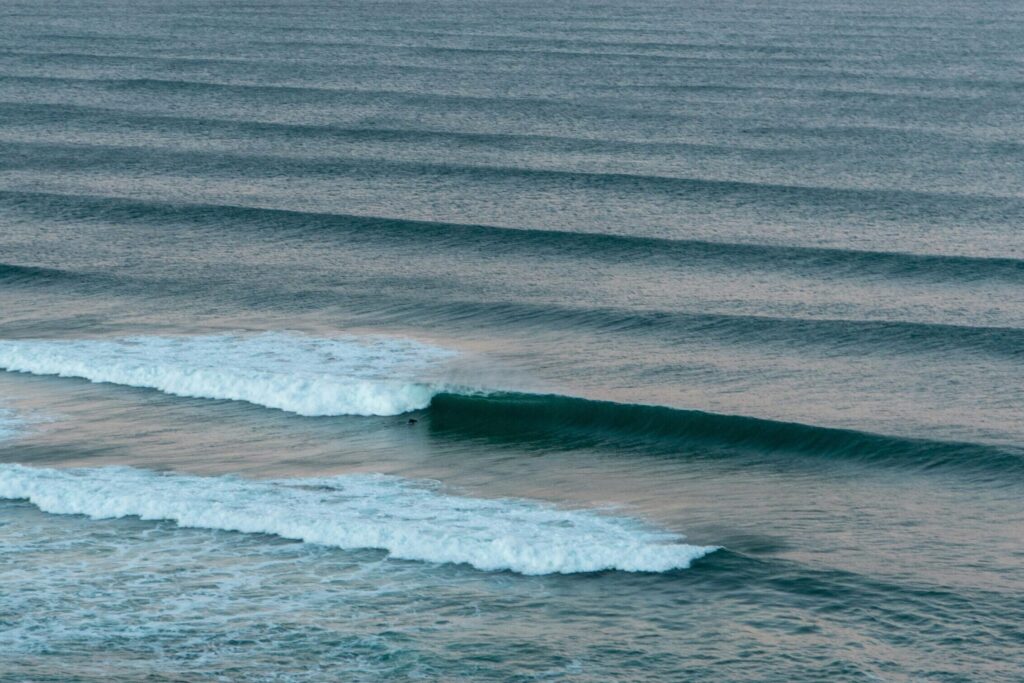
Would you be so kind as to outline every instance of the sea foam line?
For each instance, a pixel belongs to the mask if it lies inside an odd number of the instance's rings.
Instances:
[[[156,389],[172,395],[199,398],[238,400],[308,416],[359,415],[393,415],[425,408],[442,386],[426,378],[457,353],[411,340],[380,337],[345,337],[322,339],[287,333],[266,333],[251,336],[229,335],[178,337],[136,337],[112,340],[0,340],[0,368],[14,372],[82,378],[95,382]]]
[[[56,514],[81,514],[97,519],[137,516],[144,520],[171,520],[184,527],[266,534],[344,549],[382,549],[393,558],[438,563],[464,563],[485,571],[507,570],[528,575],[603,571],[662,572],[689,567],[692,562],[716,549],[685,544],[681,536],[653,529],[634,519],[581,510],[564,510],[540,502],[517,499],[485,499],[448,495],[429,483],[381,475],[345,475],[326,478],[261,481],[228,476],[208,477],[161,473],[128,467],[64,469],[34,468],[13,464],[0,465],[0,498],[28,500],[43,511]]]

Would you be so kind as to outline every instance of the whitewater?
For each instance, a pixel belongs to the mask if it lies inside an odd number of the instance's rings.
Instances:
[[[634,520],[577,510],[563,510],[525,500],[489,500],[447,495],[428,482],[415,482],[379,475],[346,475],[326,478],[252,481],[231,477],[200,477],[152,472],[130,468],[94,468],[59,470],[0,464],[0,498],[29,501],[43,511],[56,514],[78,514],[100,519],[134,516],[146,520],[171,520],[180,526],[272,535],[342,549],[382,549],[395,559],[470,565],[486,572],[505,570],[527,575],[604,571],[661,572],[684,568],[716,548],[683,544],[679,536],[650,529]]]
[[[471,498],[446,494],[437,483],[370,474],[260,481],[229,476],[201,477],[124,467],[52,469],[0,464],[0,499],[27,500],[44,512],[102,519],[129,517],[171,521],[182,527],[264,534],[342,549],[380,549],[394,559],[469,565],[484,571],[510,571],[525,575],[562,574],[604,571],[661,572],[687,568],[716,547],[686,545],[680,535],[660,531],[631,518],[582,510],[567,510],[529,500]],[[253,336],[136,337],[116,340],[0,341],[0,364],[5,370],[151,388],[176,396],[238,400],[307,416],[392,415],[426,407],[441,387],[413,381],[412,377],[454,357],[456,352],[401,338],[343,336],[329,339],[284,333],[267,333]],[[19,422],[11,411],[0,412],[0,438],[13,436]]]
[[[346,336],[326,339],[286,333],[266,333],[246,336],[235,334],[180,337],[143,336],[111,340],[0,340],[0,368],[8,371],[86,379],[94,382],[155,389],[175,396],[243,401],[306,416],[374,415],[389,416],[424,408],[445,385],[420,379],[432,370],[436,375],[445,361],[452,359],[456,352],[408,339]]]

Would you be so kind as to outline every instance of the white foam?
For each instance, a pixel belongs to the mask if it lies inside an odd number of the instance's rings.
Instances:
[[[452,351],[410,340],[379,337],[348,337],[321,339],[286,333],[268,333],[252,336],[230,335],[180,337],[137,337],[113,340],[0,340],[0,370],[82,378],[97,382],[149,388],[179,396],[243,401],[308,416],[357,415],[394,415],[426,407],[442,386],[424,377],[437,376],[436,368],[457,354]]]
[[[716,548],[683,544],[681,536],[653,530],[632,519],[582,511],[563,510],[533,501],[503,499],[491,500],[448,495],[423,483],[380,475],[348,475],[328,478],[261,481],[227,477],[199,477],[120,467],[62,470],[0,464],[0,499],[27,499],[44,511],[57,514],[82,514],[96,519],[136,516],[146,520],[172,520],[181,526],[267,534],[345,549],[383,549],[394,558],[439,563],[465,563],[482,570],[507,570],[530,575],[600,571],[661,572],[683,568]]]

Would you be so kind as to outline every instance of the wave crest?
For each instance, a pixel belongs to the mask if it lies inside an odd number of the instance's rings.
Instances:
[[[26,499],[44,511],[57,514],[82,514],[96,519],[135,516],[145,520],[171,520],[184,527],[267,534],[343,549],[382,549],[397,559],[470,565],[485,571],[507,570],[528,575],[605,571],[662,572],[684,568],[716,548],[683,544],[680,536],[651,529],[636,520],[584,511],[563,510],[536,502],[510,499],[482,499],[448,495],[410,480],[380,475],[348,475],[325,478],[267,481],[165,474],[125,467],[60,470],[0,464],[0,499]]]
[[[307,416],[368,415],[395,415],[427,407],[442,385],[425,378],[456,354],[452,351],[410,340],[379,337],[348,337],[320,339],[285,333],[267,333],[252,336],[224,335],[181,337],[138,337],[115,340],[51,340],[0,341],[0,367],[9,371],[82,378],[95,382],[156,389],[176,396],[243,401]]]

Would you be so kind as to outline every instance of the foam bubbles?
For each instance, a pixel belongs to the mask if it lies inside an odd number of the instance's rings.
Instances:
[[[530,575],[602,571],[659,572],[685,568],[715,548],[684,544],[680,536],[651,529],[636,520],[577,510],[564,510],[533,501],[513,499],[482,499],[449,495],[426,483],[379,475],[346,475],[327,478],[260,481],[229,477],[203,477],[160,473],[125,467],[69,469],[63,470],[0,464],[0,499],[26,499],[41,509],[54,514],[82,514],[96,519],[136,516],[146,520],[171,520],[184,527],[268,534],[341,549],[382,549],[395,558],[436,563],[464,563],[485,571],[507,570]]]
[[[320,339],[285,333],[268,333],[252,336],[228,335],[177,337],[137,337],[114,340],[0,340],[0,368],[10,371],[81,378],[97,382],[156,389],[177,396],[245,401],[307,416],[366,415],[393,415],[425,408],[442,386],[427,379],[446,361],[454,357],[456,352],[410,340],[379,337],[347,337]]]

